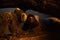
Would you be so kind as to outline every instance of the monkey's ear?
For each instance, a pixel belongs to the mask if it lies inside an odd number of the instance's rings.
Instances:
[[[16,10],[22,10],[20,8],[16,8]]]
[[[27,14],[26,13],[22,13],[21,16],[21,21],[25,22],[27,19]]]
[[[40,17],[38,15],[34,15],[35,19],[39,22]]]

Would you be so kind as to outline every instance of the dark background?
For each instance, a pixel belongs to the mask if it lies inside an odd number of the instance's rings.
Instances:
[[[8,8],[13,7],[11,8],[16,7],[18,7],[25,11],[29,9],[38,11],[39,12],[43,13],[56,17],[60,18],[60,0],[0,0],[0,8]]]

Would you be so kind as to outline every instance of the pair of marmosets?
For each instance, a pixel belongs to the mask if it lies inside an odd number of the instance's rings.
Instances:
[[[41,25],[39,20],[39,16],[30,14],[28,15],[22,10],[18,8],[15,8],[17,9],[13,12],[5,12],[0,14],[0,36],[6,34],[9,29],[10,34],[15,35],[20,34],[21,30],[17,29],[20,27],[18,26],[22,24],[20,23],[24,23],[21,29],[22,29],[23,32],[22,33],[26,32],[26,31],[30,32],[30,31],[34,32],[32,31],[36,32],[36,31],[40,32],[41,30]]]

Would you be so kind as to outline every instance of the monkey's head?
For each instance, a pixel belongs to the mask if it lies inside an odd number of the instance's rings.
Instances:
[[[16,15],[19,22],[22,23],[20,22],[25,22],[27,18],[27,14],[22,10],[20,8],[16,8],[16,10],[14,12]]]

